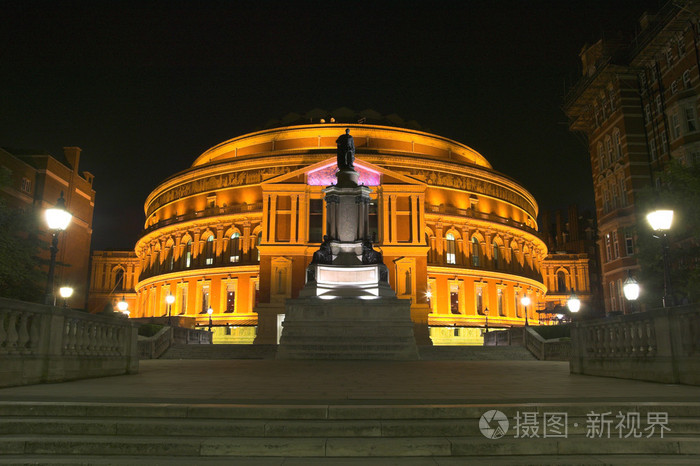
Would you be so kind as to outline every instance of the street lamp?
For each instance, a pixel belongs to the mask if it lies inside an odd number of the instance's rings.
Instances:
[[[212,318],[213,310],[210,306],[207,310],[207,313],[209,317],[209,332],[213,331],[212,330]]]
[[[123,295],[121,301],[117,302],[117,309],[128,317],[129,313],[128,308],[128,304],[125,300],[124,296]]]
[[[66,210],[65,202],[62,191],[54,208],[47,209],[45,212],[45,218],[49,229],[52,235],[52,240],[50,248],[50,264],[48,274],[47,285],[45,295],[44,304],[53,305],[55,300],[54,293],[54,276],[56,257],[58,250],[58,237],[59,233],[67,228],[73,216]]]
[[[64,308],[67,308],[67,299],[71,297],[74,291],[72,287],[66,286],[64,286],[59,288],[59,293],[62,298],[63,298],[64,302]]]
[[[521,304],[524,306],[525,310],[525,324],[526,328],[529,324],[528,317],[528,310],[527,308],[531,302],[531,300],[529,296],[526,295],[521,298]]]
[[[664,275],[664,294],[662,302],[664,307],[669,307],[674,305],[670,273],[670,247],[667,232],[671,227],[673,219],[674,210],[664,209],[658,209],[646,215],[647,220],[654,231],[658,232],[661,236],[663,257]]]
[[[485,333],[487,333],[489,332],[488,319],[489,309],[487,308],[484,309],[485,321]]]
[[[562,324],[562,321],[564,317],[564,314],[558,313],[557,312],[556,316],[558,323],[558,324]]]
[[[168,320],[168,325],[171,326],[171,307],[175,300],[175,298],[172,294],[168,294],[165,299],[168,306],[167,308]]]

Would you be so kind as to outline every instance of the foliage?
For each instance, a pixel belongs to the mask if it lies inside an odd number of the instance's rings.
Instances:
[[[650,308],[660,307],[662,302],[664,278],[663,255],[663,238],[653,231],[646,220],[645,214],[659,207],[667,207],[674,210],[674,220],[668,236],[670,247],[671,281],[675,303],[696,302],[700,300],[700,242],[700,166],[687,167],[677,161],[672,161],[660,176],[661,188],[657,190],[649,188],[640,194],[636,236],[640,270],[637,278],[643,290],[640,300]]]
[[[37,234],[39,230],[39,218],[32,209],[24,210],[11,207],[0,197],[0,296],[27,301],[41,302],[43,297],[43,286],[46,281],[46,275],[40,268],[42,261],[38,256],[42,248],[46,248],[46,243],[39,238]],[[8,185],[8,180],[6,174],[0,180],[0,187]]]

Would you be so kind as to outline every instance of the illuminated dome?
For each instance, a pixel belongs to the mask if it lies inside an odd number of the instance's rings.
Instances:
[[[284,299],[296,297],[304,282],[304,272],[326,229],[322,188],[335,182],[336,139],[347,127],[354,138],[360,183],[371,187],[370,226],[390,272],[390,282],[400,298],[411,299],[416,332],[439,342],[453,325],[458,328],[457,337],[465,341],[478,340],[488,311],[489,327],[524,325],[525,317],[521,297],[532,298],[527,310],[531,320],[546,291],[541,275],[541,263],[548,251],[536,231],[537,204],[531,194],[512,179],[493,170],[486,158],[466,145],[416,129],[363,123],[346,124],[325,122],[272,128],[239,136],[212,147],[196,158],[191,167],[165,180],[147,197],[145,231],[135,247],[142,271],[136,289],[138,297],[137,316],[159,316],[165,312],[164,295],[176,295],[172,313],[190,316],[200,323],[209,322],[205,311],[210,305],[219,341],[274,343],[279,316],[284,314]]]

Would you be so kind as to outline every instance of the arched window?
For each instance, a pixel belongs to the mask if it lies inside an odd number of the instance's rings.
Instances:
[[[623,207],[627,205],[627,195],[626,190],[625,183],[624,179],[621,178],[619,181],[620,193],[620,205]]]
[[[412,282],[411,271],[409,268],[405,273],[405,284],[404,291],[405,289],[405,294],[409,295],[412,294]]]
[[[607,155],[607,159],[606,162],[609,167],[612,163],[613,157],[613,152],[612,143],[610,138],[609,136],[605,138],[605,143]]]
[[[447,264],[456,264],[456,244],[454,235],[451,233],[446,234],[446,260]]]
[[[564,293],[568,291],[567,289],[566,282],[566,276],[564,272],[563,271],[559,271],[558,273],[557,271],[557,291],[561,293]]]
[[[255,248],[257,252],[257,260],[259,263],[260,259],[260,252],[259,247],[262,241],[262,232],[261,232],[257,235],[255,242]]]
[[[118,268],[115,273],[115,284],[114,291],[117,292],[125,290],[124,275],[124,270],[120,268]]]
[[[184,265],[185,268],[189,268],[191,266],[192,252],[192,241],[188,241],[186,245],[185,250],[183,255]]]
[[[238,232],[234,232],[230,238],[229,250],[230,262],[235,263],[240,262],[240,235]]]
[[[471,241],[472,245],[472,252],[471,256],[472,260],[472,266],[475,267],[479,267],[480,265],[480,261],[479,252],[480,246],[478,238],[474,237],[473,236]]]
[[[499,247],[497,243],[493,243],[492,248],[493,246],[493,254],[492,252],[493,260],[493,265],[494,269],[498,269],[500,264],[499,263],[500,258],[499,255]]]
[[[205,264],[208,265],[212,265],[214,262],[214,239],[213,235],[207,238],[205,248]]]
[[[599,162],[601,172],[606,168],[604,152],[602,143],[598,143],[597,147]]]

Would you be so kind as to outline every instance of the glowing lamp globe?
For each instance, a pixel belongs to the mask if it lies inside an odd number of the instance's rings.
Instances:
[[[174,296],[169,294],[170,295],[167,295],[165,299],[167,303],[167,304],[172,305],[174,303],[175,299],[175,297]]]
[[[633,277],[628,277],[625,281],[623,285],[623,292],[627,300],[633,301],[638,299],[640,292],[640,287],[637,281]]]
[[[653,230],[658,231],[662,231],[669,230],[671,227],[673,219],[674,210],[667,210],[661,209],[652,212],[647,215],[647,220]]]
[[[210,317],[213,313],[213,309],[212,308],[208,308],[207,311],[207,313]]]
[[[59,288],[59,292],[60,296],[65,299],[69,298],[72,296],[73,292],[74,291],[72,287],[68,287],[67,286]]]
[[[126,313],[128,308],[128,303],[123,299],[117,303],[117,307],[120,312]]]
[[[47,209],[45,212],[45,216],[47,224],[50,230],[62,231],[67,228],[73,216],[65,209],[65,204],[62,197],[61,197],[54,208]]]
[[[572,313],[576,313],[580,310],[581,304],[580,300],[579,299],[575,294],[572,294],[569,298],[567,302],[567,306]]]
[[[532,300],[528,297],[530,296],[524,296],[521,300],[521,302],[523,306],[527,306],[530,305],[531,301]]]

